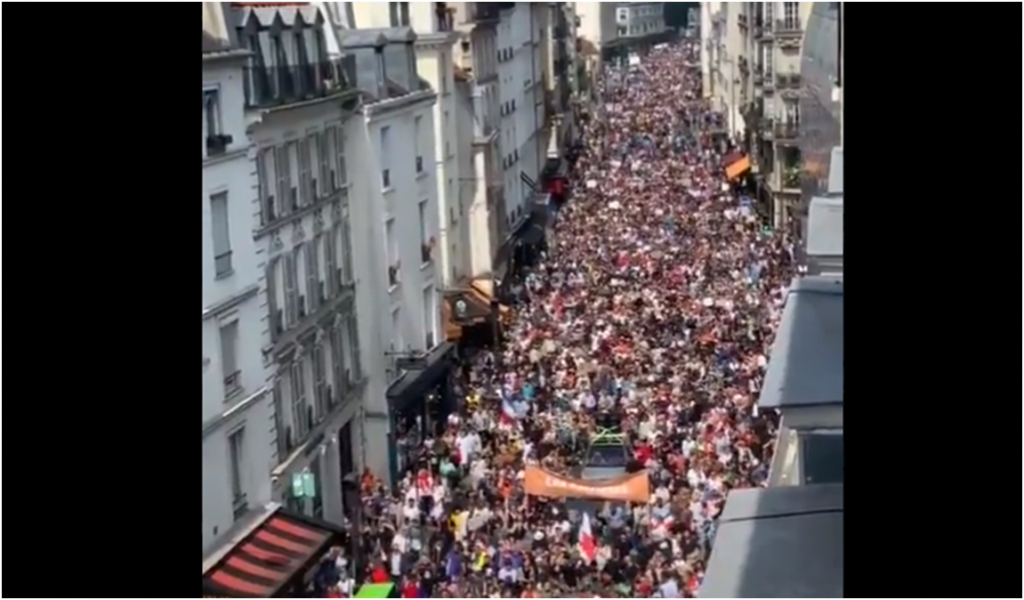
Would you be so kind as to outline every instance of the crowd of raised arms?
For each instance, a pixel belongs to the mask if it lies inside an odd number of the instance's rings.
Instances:
[[[417,597],[693,597],[698,593],[714,540],[716,521],[729,490],[765,484],[777,426],[775,414],[758,410],[756,402],[793,265],[788,245],[742,206],[724,180],[723,159],[729,148],[711,132],[722,124],[701,97],[694,42],[684,41],[656,49],[636,64],[605,68],[601,101],[587,121],[570,175],[571,197],[560,212],[549,244],[536,266],[524,273],[502,347],[480,351],[462,366],[456,384],[462,407],[430,439],[420,440],[419,458],[402,481],[387,487],[368,474],[364,479],[359,574],[348,550],[334,549],[317,581],[322,593],[334,597],[357,594],[358,581],[394,585],[394,596]]]

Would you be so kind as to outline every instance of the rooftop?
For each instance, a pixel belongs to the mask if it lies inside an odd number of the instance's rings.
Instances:
[[[702,598],[843,598],[843,487],[840,483],[808,486],[741,490],[730,492],[718,526],[714,547],[700,592]]]
[[[843,200],[842,196],[835,197],[814,197],[809,204],[807,232],[806,253],[809,257],[822,256],[839,257],[843,256],[844,238],[844,223]],[[835,162],[831,169],[835,171]]]
[[[772,350],[758,404],[765,408],[805,407],[843,404],[843,281],[837,277],[811,276],[795,279],[792,283]]]
[[[830,167],[828,181],[828,194],[842,194],[844,185],[843,154],[843,147],[834,147],[831,152]]]

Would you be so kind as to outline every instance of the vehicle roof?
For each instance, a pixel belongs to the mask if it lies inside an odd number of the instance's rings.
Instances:
[[[585,467],[581,472],[580,478],[585,479],[593,480],[597,479],[607,479],[622,476],[628,472],[625,467]]]

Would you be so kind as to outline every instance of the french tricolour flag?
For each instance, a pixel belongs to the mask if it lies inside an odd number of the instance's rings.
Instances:
[[[582,556],[589,562],[595,561],[596,557],[596,544],[591,525],[591,521],[588,513],[584,513],[582,522],[578,536],[578,548]]]

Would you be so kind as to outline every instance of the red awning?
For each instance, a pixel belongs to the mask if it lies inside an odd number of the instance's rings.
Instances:
[[[317,527],[301,517],[288,514],[280,509],[251,532],[248,536],[227,552],[221,560],[204,574],[204,593],[215,590],[218,595],[241,598],[254,597],[265,598],[274,597],[282,585],[326,551],[334,532],[327,529]]]

